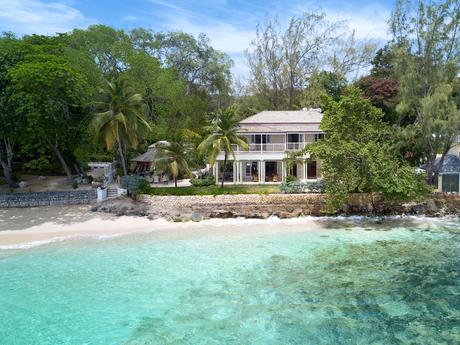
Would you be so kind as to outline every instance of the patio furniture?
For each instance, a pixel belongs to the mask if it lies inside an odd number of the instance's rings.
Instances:
[[[160,181],[160,177],[158,175],[154,175],[153,178],[153,182],[154,184],[158,184]]]

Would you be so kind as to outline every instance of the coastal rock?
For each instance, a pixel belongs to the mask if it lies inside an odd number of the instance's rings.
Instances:
[[[122,198],[112,199],[94,205],[91,209],[94,212],[102,212],[115,214],[118,216],[130,215],[131,216],[147,216],[152,213],[149,211],[147,205],[140,202],[134,201],[132,199],[125,197]]]
[[[212,211],[210,216],[214,218],[231,218],[235,216],[233,212],[228,210],[221,210],[217,209]]]
[[[18,184],[19,188],[24,188],[28,187],[28,183],[25,181],[20,181]]]
[[[172,222],[199,221],[210,218],[233,218],[237,217],[263,219],[273,216],[285,219],[303,216],[323,216],[327,211],[325,194],[271,194],[269,195],[229,195],[207,196],[140,196],[138,201],[133,201],[126,197],[108,200],[93,207],[93,211],[99,211],[113,213],[120,215],[137,215],[149,217],[149,219],[164,218]],[[460,211],[460,195],[434,194],[423,201],[403,204],[387,203],[375,196],[371,203],[368,195],[353,195],[344,213],[350,215],[367,215],[375,217],[387,215],[400,215],[409,214],[416,215],[439,216],[450,214],[458,215]],[[326,213],[332,215],[339,213]]]
[[[296,208],[296,210],[295,208],[291,214],[291,218],[294,217],[298,217],[302,216],[303,212],[303,210],[299,208]]]
[[[203,218],[204,217],[200,214],[196,212],[193,212],[191,216],[191,220],[194,222],[198,222],[202,220]]]

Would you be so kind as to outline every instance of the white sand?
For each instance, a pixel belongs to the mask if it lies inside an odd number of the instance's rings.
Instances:
[[[163,219],[152,220],[142,217],[123,216],[119,217],[114,215],[90,211],[88,206],[70,206],[68,207],[47,207],[16,209],[0,209],[0,249],[10,249],[29,248],[49,243],[73,239],[92,238],[98,239],[125,235],[167,230],[181,234],[185,231],[193,229],[198,230],[215,230],[222,234],[228,231],[248,231],[248,227],[242,230],[241,225],[255,225],[249,227],[251,233],[262,232],[278,232],[279,227],[273,225],[281,223],[294,225],[298,224],[307,225],[310,229],[321,227],[314,218],[301,218],[286,220],[275,218],[266,220],[228,219],[215,219],[207,220],[197,223],[192,222],[182,223],[171,223]]]

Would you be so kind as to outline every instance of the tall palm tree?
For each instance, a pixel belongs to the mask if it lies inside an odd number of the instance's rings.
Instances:
[[[187,160],[188,145],[182,139],[175,136],[172,141],[161,141],[156,143],[155,147],[157,151],[156,157],[154,161],[155,168],[161,171],[170,173],[174,181],[175,186],[177,189],[177,179],[180,174],[189,174],[190,171]]]
[[[232,145],[237,144],[243,149],[247,151],[249,147],[245,137],[238,134],[238,131],[240,127],[238,118],[236,116],[233,108],[231,108],[218,112],[209,129],[210,134],[202,141],[198,147],[198,150],[202,153],[208,153],[209,161],[212,166],[216,163],[217,156],[222,150],[224,153],[224,161],[222,175],[221,188],[224,188],[224,178],[226,171],[226,165],[229,156],[232,156],[235,161],[235,154]]]
[[[97,138],[102,137],[108,150],[113,151],[117,150],[120,162],[125,176],[128,174],[126,160],[126,152],[128,148],[136,148],[139,142],[151,129],[147,119],[144,102],[142,96],[134,91],[125,78],[118,78],[111,82],[107,80],[105,89],[101,90],[101,100],[94,103],[100,112],[95,113],[91,121],[91,125],[96,134]]]

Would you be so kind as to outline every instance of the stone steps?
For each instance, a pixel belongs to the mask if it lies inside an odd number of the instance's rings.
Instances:
[[[107,197],[108,199],[113,198],[119,197],[118,196],[118,192],[116,188],[108,188],[107,191]]]

